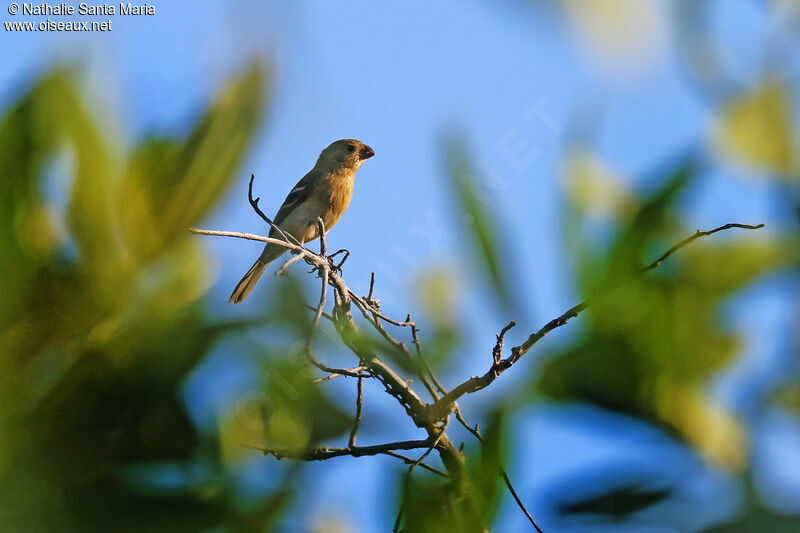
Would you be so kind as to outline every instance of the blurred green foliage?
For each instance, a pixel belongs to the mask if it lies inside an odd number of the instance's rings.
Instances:
[[[480,531],[480,524],[490,524],[496,516],[501,498],[502,479],[499,475],[500,469],[505,463],[508,431],[504,409],[499,409],[490,416],[491,422],[483,439],[482,446],[467,458],[467,481],[460,490],[466,491],[476,504],[475,515],[468,513],[459,503],[465,499],[465,494],[459,494],[452,481],[442,481],[441,477],[433,475],[420,469],[415,470],[413,476],[404,476],[401,491],[402,500],[401,527],[400,531],[417,532]]]
[[[220,336],[248,325],[242,322],[216,323],[207,318],[200,301],[208,286],[207,256],[185,229],[208,213],[228,187],[258,125],[266,90],[264,69],[256,63],[225,86],[186,139],[153,137],[142,141],[126,158],[92,115],[71,72],[57,68],[42,78],[2,115],[0,127],[0,270],[5,286],[0,321],[0,531],[191,531],[226,525],[239,530],[262,530],[285,504],[287,493],[280,483],[272,496],[245,508],[233,497],[232,487],[213,438],[203,438],[188,418],[179,396],[182,382]],[[132,473],[149,468],[178,475],[179,481],[169,492],[131,481]],[[69,193],[63,213],[47,197],[55,179]]]
[[[715,130],[715,140],[719,150],[733,161],[754,171],[789,179],[798,168],[795,152],[798,141],[793,126],[794,106],[787,86],[775,79],[767,79],[752,89],[732,99],[721,111]]]

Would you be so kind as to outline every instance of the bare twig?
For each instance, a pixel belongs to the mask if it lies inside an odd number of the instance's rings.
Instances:
[[[694,234],[675,245],[653,262],[643,268],[643,271],[648,271],[659,266],[671,255],[700,237],[710,235],[717,232],[733,228],[737,228],[753,230],[762,228],[766,225],[762,223],[757,225],[751,225],[736,223],[729,223],[711,230],[705,231],[697,230]]]
[[[286,273],[288,268],[294,263],[301,260],[306,258],[306,252],[301,252],[296,255],[292,257],[285,261],[281,267],[275,272],[275,277],[280,276]]]
[[[373,297],[375,282],[375,274],[376,273],[372,272],[370,278],[370,284],[368,296],[363,299],[369,306],[376,310],[380,311],[380,300]]]
[[[412,356],[405,343],[394,338],[382,325],[380,319],[376,316],[372,318],[367,314],[367,310],[357,306],[366,320],[378,331],[383,338],[403,354],[412,368],[415,368],[417,374],[423,384],[434,399],[437,397],[435,391],[417,363]]]
[[[361,365],[359,366],[347,369],[333,369],[334,371],[327,376],[314,380],[314,383],[320,383],[324,382],[329,381],[338,377],[355,377],[359,378],[363,377],[363,373],[368,370],[365,366]]]
[[[350,297],[357,306],[369,312],[374,314],[379,318],[393,325],[400,327],[407,327],[411,325],[410,323],[398,321],[386,316],[376,309],[371,306],[362,298],[355,294],[352,290],[348,289]]]
[[[302,450],[287,450],[256,446],[250,446],[250,448],[260,451],[265,455],[271,455],[277,459],[289,459],[311,461],[319,461],[344,456],[358,457],[384,454],[390,451],[429,448],[434,441],[430,439],[412,440],[392,442],[378,445],[349,447],[344,448],[328,447],[311,448]]]
[[[320,302],[319,303],[312,327],[312,332],[318,324],[325,306],[328,283],[328,269],[326,264],[321,267],[320,277],[322,277]],[[317,221],[320,244],[320,257],[327,258],[326,254],[327,248],[324,223],[321,217],[317,217]]]
[[[383,327],[379,313],[374,310],[378,308],[374,304],[380,301],[373,297],[375,277],[373,272],[371,278],[369,295],[363,300],[370,306],[366,308],[357,305],[357,306],[366,320],[379,332],[381,336],[403,354],[431,396],[435,401],[438,397],[435,390],[425,375],[424,370],[414,358],[405,343],[396,339]],[[409,326],[413,325],[409,316],[404,324]],[[368,310],[372,312],[372,318],[368,314]]]
[[[357,380],[357,388],[356,411],[352,430],[350,434],[348,447],[353,448],[356,446],[356,440],[362,418],[363,400],[363,377],[359,376]]]
[[[543,533],[541,529],[525,506],[521,499],[515,490],[505,469],[501,465],[499,474],[503,479],[510,493],[518,506],[538,533]],[[476,423],[474,428],[468,424],[457,406],[454,411],[457,419],[478,441],[483,442],[483,438]],[[507,331],[508,327],[503,330]]]
[[[254,173],[251,175],[248,187],[248,201],[258,215],[265,221],[266,221],[273,230],[282,236],[284,241],[293,243],[301,247],[303,245],[293,236],[286,233],[278,226],[259,208],[258,204],[261,197],[253,198],[253,191]]]
[[[516,325],[516,321],[511,321],[503,328],[500,333],[496,335],[496,343],[492,351],[493,359],[493,368],[498,365],[499,365],[502,359],[502,355],[504,342],[504,337],[507,332]]]
[[[403,489],[404,495],[404,501],[408,495],[408,487],[413,469],[425,459],[436,446],[444,434],[443,429],[440,434],[426,451],[415,461],[411,464],[404,478]],[[393,531],[398,533],[404,509],[406,503],[402,503],[398,512],[394,526]]]
[[[460,384],[430,406],[431,412],[429,416],[434,419],[445,416],[453,410],[453,402],[465,394],[473,393],[486,387],[490,384],[503,372],[508,369],[515,363],[540,340],[551,331],[566,324],[570,319],[575,317],[589,306],[588,300],[574,306],[558,317],[550,321],[537,331],[533,333],[521,344],[512,348],[510,356],[493,365],[488,372],[481,376],[474,376]],[[671,255],[700,237],[710,235],[717,232],[732,228],[739,228],[751,230],[762,228],[764,224],[753,225],[731,223],[706,231],[699,231],[675,245],[653,262],[642,268],[642,272],[646,272],[658,266]]]
[[[443,395],[447,394],[447,390],[443,386],[436,376],[427,360],[423,354],[419,337],[419,331],[416,323],[412,321],[410,314],[407,317],[407,322],[410,322],[410,326],[412,331],[412,338],[416,348],[419,360],[424,367],[428,375],[428,376],[435,386],[439,394]],[[437,393],[435,400],[439,399],[438,395]]]
[[[543,533],[543,532],[523,503],[515,490],[505,469],[501,467],[500,472],[501,478],[502,476],[509,491],[517,504],[525,515],[526,517],[538,533]]]
[[[334,317],[330,314],[323,311],[322,316],[324,318],[332,322],[334,321]],[[316,312],[317,308],[317,306],[309,305],[311,304],[306,304],[306,307],[312,311]]]
[[[192,233],[204,235],[239,238],[241,239],[258,241],[284,247],[291,250],[297,251],[302,253],[305,249],[301,246],[289,243],[282,240],[250,233],[212,230],[208,230],[191,227],[187,229]]]
[[[326,244],[324,222],[318,217],[317,222],[320,235],[320,255],[318,256],[304,248],[300,250],[300,254],[308,258],[318,266],[322,280],[320,298],[317,307],[309,306],[315,310],[315,314],[310,333],[306,345],[306,354],[312,364],[319,369],[330,374],[322,381],[338,376],[348,376],[360,378],[363,374],[362,366],[355,369],[340,369],[327,366],[317,360],[313,354],[313,337],[319,323],[320,319],[324,316],[330,320],[334,320],[333,316],[325,314],[324,309],[326,302],[327,290],[329,274],[329,266],[325,258],[326,248]]]
[[[425,358],[423,354],[418,333],[419,333],[416,323],[412,321],[410,313],[408,314],[406,320],[406,321],[410,326],[412,334],[412,339],[417,356],[419,368],[423,372],[427,373],[427,379],[422,378],[427,387],[434,401],[439,399],[438,391],[444,394],[442,386],[438,381],[431,367]],[[431,387],[428,379],[433,382],[436,388]]]
[[[446,473],[427,464],[395,452],[387,451],[382,454],[402,459],[406,464],[412,464],[417,463],[420,467],[425,469],[445,478],[449,477]]]
[[[425,418],[426,410],[426,405],[409,384],[384,362],[367,346],[360,339],[360,334],[350,311],[353,293],[346,285],[340,276],[334,272],[330,272],[330,282],[334,289],[334,293],[337,301],[334,310],[334,323],[343,341],[359,358],[368,369],[369,373],[383,384],[387,392],[397,400],[418,427],[423,427],[432,432],[434,428],[430,421]]]
[[[313,337],[323,313],[326,302],[328,284],[329,268],[326,261],[322,261],[319,267],[322,280],[320,297],[306,345],[306,354],[313,365],[322,370],[327,372],[331,372],[330,368],[316,360],[313,354]],[[324,259],[326,251],[326,244],[324,222],[318,216],[317,221],[320,238],[320,257]],[[342,372],[333,372],[337,374]]]

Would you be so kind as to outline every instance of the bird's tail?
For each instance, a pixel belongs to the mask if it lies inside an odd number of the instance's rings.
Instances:
[[[240,303],[251,293],[257,282],[266,269],[270,262],[262,262],[259,258],[253,265],[235,287],[232,294],[229,299],[229,303]]]

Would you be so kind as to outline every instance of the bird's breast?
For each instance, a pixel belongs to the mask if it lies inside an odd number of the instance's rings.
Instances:
[[[347,208],[351,200],[353,192],[353,175],[348,176],[342,176],[337,179],[331,179],[329,183],[328,208],[323,218],[326,228],[329,228],[336,224]]]

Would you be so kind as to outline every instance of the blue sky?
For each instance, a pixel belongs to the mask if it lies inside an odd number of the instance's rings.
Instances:
[[[311,168],[320,150],[335,138],[356,137],[371,145],[377,154],[358,172],[355,197],[345,217],[330,235],[330,246],[352,251],[344,272],[352,287],[365,293],[370,271],[377,271],[379,296],[396,317],[411,311],[422,317],[412,283],[431,266],[457,267],[463,318],[472,326],[466,344],[489,347],[496,331],[511,318],[520,319],[522,329],[531,330],[576,302],[562,243],[563,161],[567,131],[576,114],[591,113],[598,117],[593,146],[628,186],[643,186],[637,176],[706,141],[712,114],[685,78],[668,25],[651,50],[643,43],[629,66],[610,65],[588,53],[553,9],[534,9],[524,2],[438,2],[435,8],[423,3],[311,2],[157,1],[155,17],[115,18],[111,34],[0,34],[4,60],[0,70],[0,97],[7,101],[48,65],[61,58],[85,66],[87,87],[97,98],[97,111],[119,119],[128,129],[119,133],[126,147],[150,132],[182,132],[226,77],[257,53],[273,64],[269,115],[232,191],[205,225],[214,228],[257,232],[265,230],[244,201],[248,175],[253,172],[264,209],[274,212],[292,185]],[[537,504],[537,494],[563,476],[621,454],[645,460],[640,443],[653,441],[650,430],[632,421],[584,410],[540,408],[519,415],[514,423],[516,484],[536,516],[546,523],[546,504]],[[498,212],[509,242],[524,243],[510,259],[527,305],[521,319],[477,304],[486,292],[467,287],[476,270],[464,252],[463,230],[449,200],[441,148],[442,135],[454,127],[462,131],[483,174],[491,208]],[[320,503],[310,516],[294,516],[312,522],[347,509],[344,519],[362,531],[385,530],[393,518],[393,495],[363,491],[399,468],[391,459],[336,460],[307,469],[311,494]],[[769,186],[723,164],[692,196],[686,210],[687,228],[711,227],[728,222],[780,222]],[[745,358],[718,387],[721,398],[734,404],[741,378],[754,371],[772,373],[765,361],[779,360],[780,338],[788,329],[789,302],[778,283],[764,283],[731,309],[732,324],[744,325],[755,316],[775,327],[747,337]],[[728,67],[745,81],[753,76],[761,45],[773,25],[753,1],[715,2],[712,38],[722,47]],[[214,419],[207,414],[217,403],[228,405],[254,385],[245,364],[230,353],[236,343],[227,340],[187,385],[188,407],[200,422]],[[231,309],[224,304],[232,287],[258,254],[259,245],[230,240],[208,241],[218,279],[211,292],[210,308],[220,315],[247,315],[270,299],[269,275],[246,305]],[[709,473],[673,444],[658,441],[667,465],[688,464],[698,475],[681,490],[696,503],[696,525],[725,516],[735,508],[736,490],[722,473]],[[386,436],[399,413],[377,388],[368,392],[366,417],[375,419],[363,438]],[[485,371],[486,350],[465,351],[446,381]],[[776,431],[767,432],[765,450],[780,450],[798,436],[776,419]],[[787,456],[791,462],[779,493],[800,488],[800,457]],[[247,478],[256,485],[282,467],[260,458]],[[494,394],[510,391],[531,373],[522,369],[514,376],[504,375]],[[522,527],[524,517],[507,504],[500,531]],[[547,342],[561,343],[571,332],[561,331]],[[340,384],[330,384],[335,394],[352,394]],[[463,406],[479,408],[486,403],[469,398]],[[668,2],[646,2],[659,12]]]

